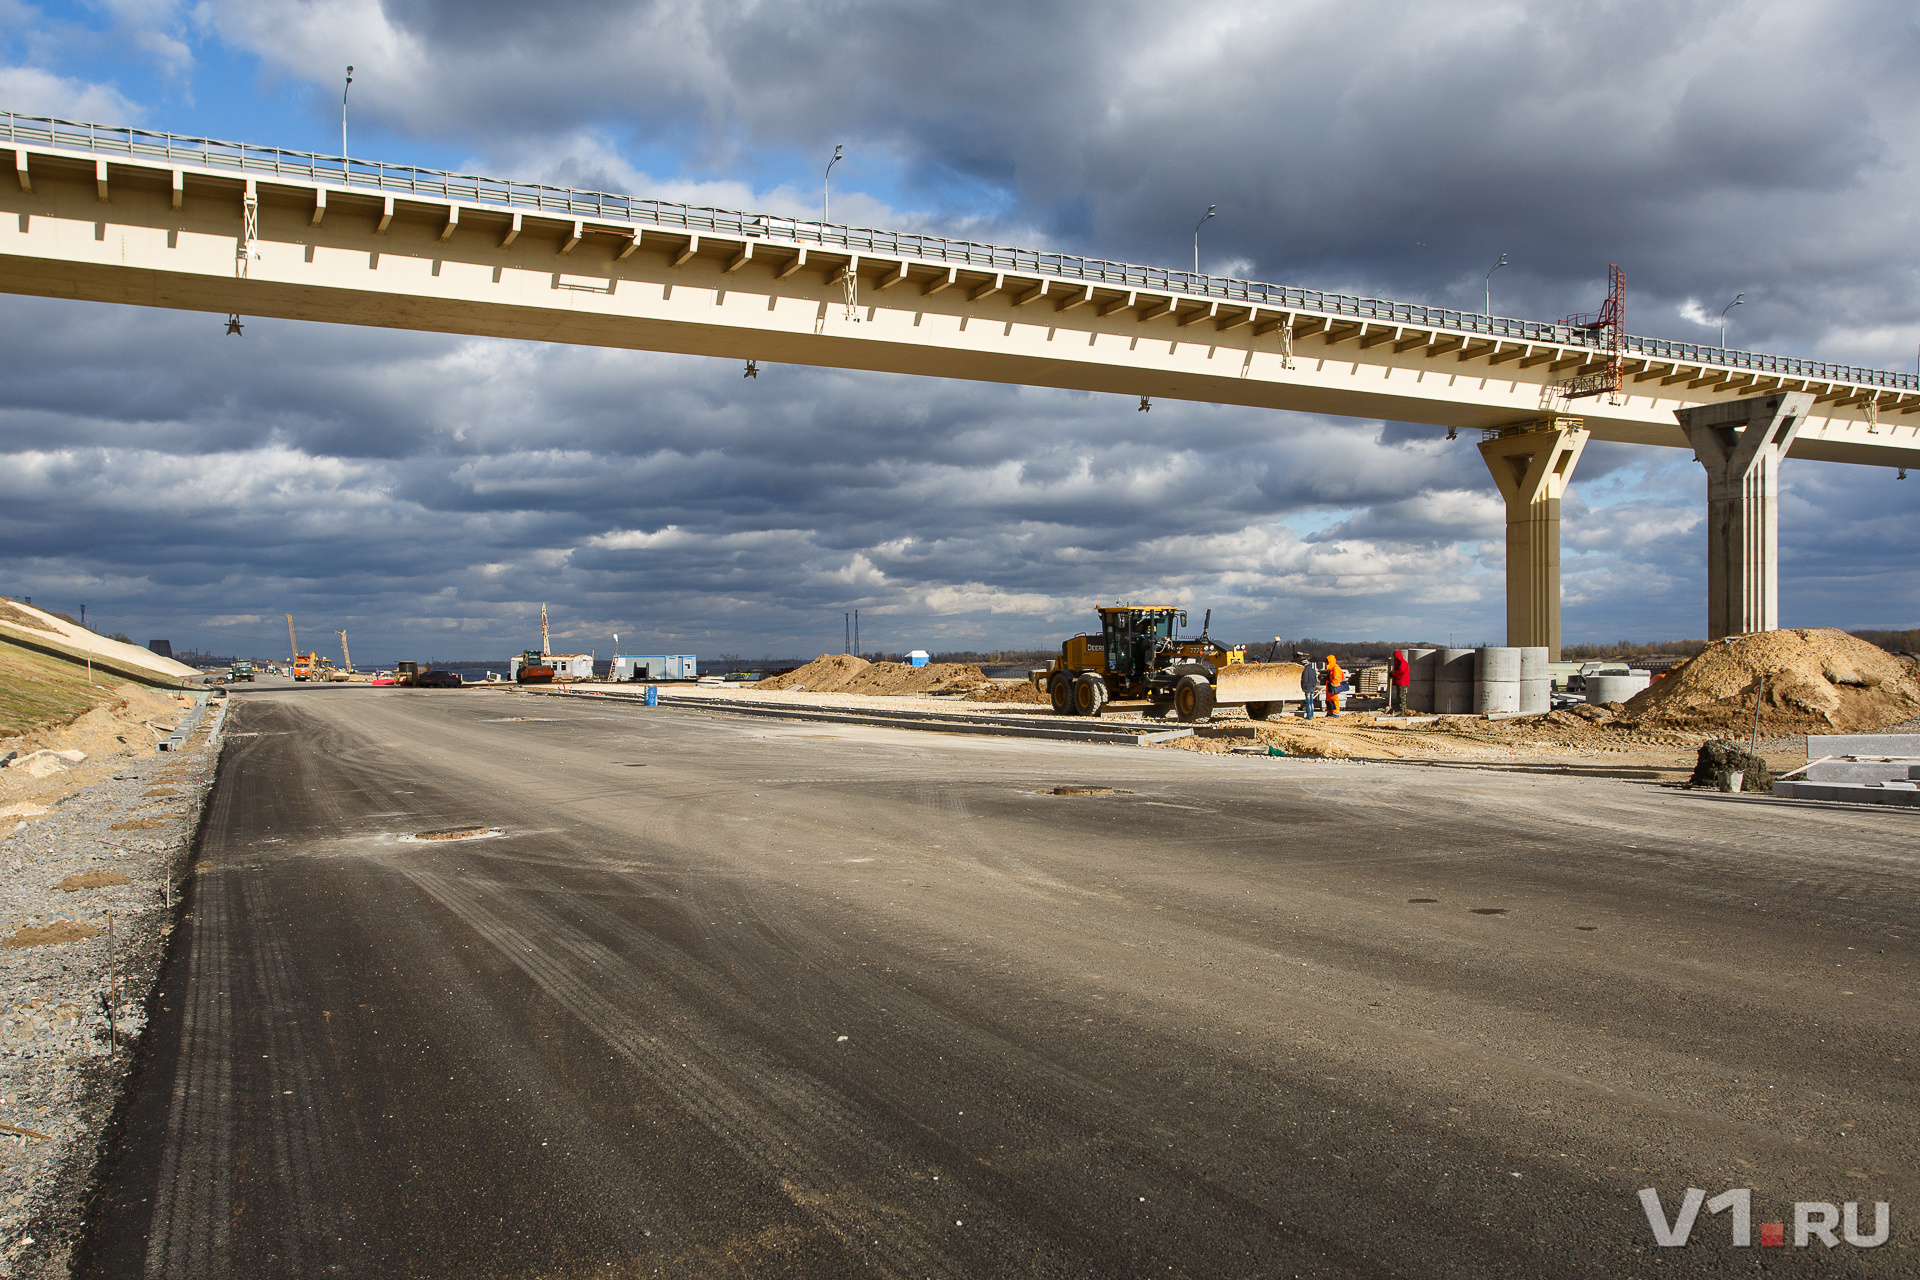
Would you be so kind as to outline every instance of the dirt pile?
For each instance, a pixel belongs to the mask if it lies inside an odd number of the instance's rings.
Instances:
[[[872,665],[864,659],[850,655],[824,654],[814,660],[792,671],[758,681],[753,686],[758,689],[781,690],[801,688],[817,691],[835,691],[848,680]]]
[[[1045,705],[1050,701],[1031,681],[989,683],[970,690],[965,696],[965,701],[1007,704],[1022,704]]]
[[[1739,735],[1753,731],[1756,696],[1765,680],[1760,704],[1759,731],[1764,738],[1790,734],[1873,732],[1920,716],[1920,682],[1915,669],[1872,644],[1835,629],[1770,630],[1711,644],[1698,656],[1626,703],[1625,716],[1641,726]]]
[[[855,656],[826,654],[789,673],[757,682],[754,688],[874,695],[914,694],[950,690],[970,690],[990,683],[979,667],[968,664],[929,664],[923,667],[891,662],[871,663]]]

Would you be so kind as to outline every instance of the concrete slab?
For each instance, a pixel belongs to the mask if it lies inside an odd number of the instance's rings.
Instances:
[[[1920,790],[1894,789],[1864,784],[1810,782],[1797,780],[1783,780],[1774,782],[1773,793],[1778,798],[1885,805],[1920,809]]]
[[[1873,782],[1908,779],[1911,765],[1904,761],[1817,760],[1807,766],[1801,780],[1810,782],[1863,784]]]
[[[662,703],[678,709],[720,712],[769,718],[948,733],[973,734],[1144,747],[1192,735],[1193,729],[1186,728],[1141,732],[1130,727],[1108,730],[1043,728],[1009,724],[986,719],[944,720],[923,717],[916,713],[870,713],[815,710],[794,705],[758,706],[716,699],[712,700],[676,700]],[[545,690],[528,690],[538,696],[582,699],[597,698],[629,703],[638,701],[630,696],[587,695]]]
[[[1807,735],[1809,758],[1831,756],[1905,757],[1920,760],[1920,734],[1855,734],[1851,735]]]

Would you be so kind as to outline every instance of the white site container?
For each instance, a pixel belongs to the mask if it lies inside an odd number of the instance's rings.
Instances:
[[[616,682],[697,679],[697,658],[693,655],[622,655],[616,659],[610,677]]]

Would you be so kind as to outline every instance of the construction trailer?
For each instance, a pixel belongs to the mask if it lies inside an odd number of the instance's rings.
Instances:
[[[693,655],[623,655],[616,658],[609,674],[612,680],[622,682],[656,680],[691,680],[697,678],[697,658]]]

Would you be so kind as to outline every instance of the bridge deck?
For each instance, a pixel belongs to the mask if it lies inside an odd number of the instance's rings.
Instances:
[[[0,290],[103,301],[934,375],[1492,429],[1554,413],[1582,415],[1597,438],[1686,447],[1674,410],[1781,389],[1813,392],[1816,416],[1794,441],[1793,456],[1881,465],[1920,465],[1920,380],[1915,375],[1637,337],[1627,339],[1623,393],[1567,402],[1558,391],[1568,379],[1601,371],[1607,354],[1581,329],[1058,254],[652,201],[146,132],[0,114],[0,150],[14,149],[18,182],[1,188]]]

